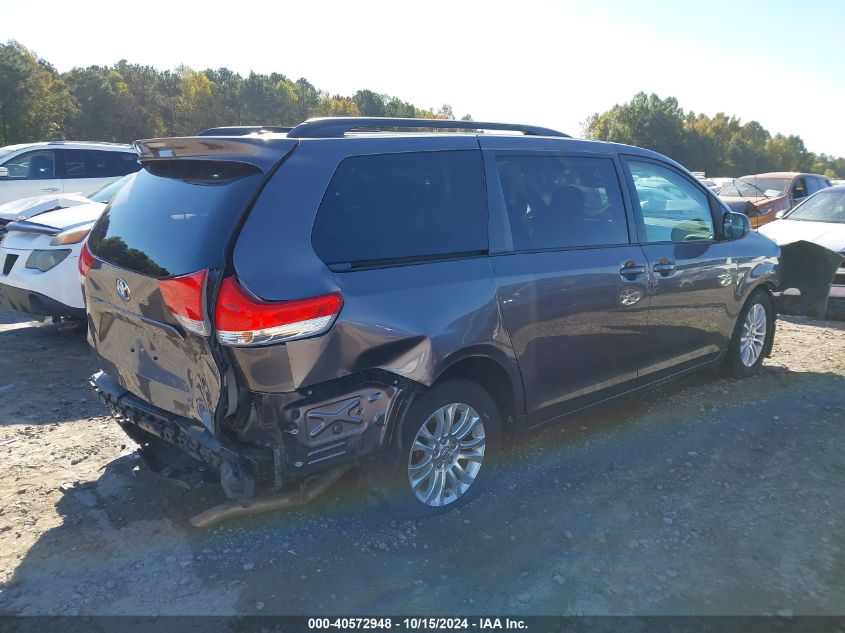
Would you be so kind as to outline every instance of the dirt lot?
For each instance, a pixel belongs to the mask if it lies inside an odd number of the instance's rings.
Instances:
[[[389,521],[367,502],[350,477],[309,508],[230,522],[204,531],[190,527],[188,518],[222,499],[216,490],[182,491],[137,468],[132,446],[86,388],[85,379],[96,368],[80,330],[20,322],[10,313],[0,313],[0,612],[32,614],[376,614],[380,613],[645,614],[845,614],[845,330],[842,323],[782,319],[774,352],[760,376],[739,383],[707,373],[570,418],[566,424],[541,431],[509,452],[493,490],[467,508],[421,523]]]

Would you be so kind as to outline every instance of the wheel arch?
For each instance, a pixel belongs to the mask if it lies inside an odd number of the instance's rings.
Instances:
[[[514,360],[505,358],[498,350],[483,350],[469,350],[465,353],[452,356],[444,362],[436,373],[433,385],[455,379],[464,379],[477,383],[486,390],[496,403],[502,418],[503,429],[513,430],[524,422],[525,402],[524,390],[521,376]]]

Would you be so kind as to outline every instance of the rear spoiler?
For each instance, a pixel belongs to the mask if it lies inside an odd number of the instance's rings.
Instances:
[[[779,288],[780,294],[774,298],[777,313],[824,318],[826,313],[831,284],[837,271],[843,260],[843,255],[808,241],[798,241],[781,246],[781,251],[784,271]]]
[[[142,164],[154,161],[180,159],[207,160],[246,163],[256,167],[265,173],[297,145],[297,141],[283,136],[266,134],[262,135],[234,137],[181,137],[137,140],[134,145]]]

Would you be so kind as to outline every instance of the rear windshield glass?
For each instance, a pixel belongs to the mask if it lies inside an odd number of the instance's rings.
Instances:
[[[443,151],[360,156],[347,158],[338,167],[317,214],[312,236],[314,250],[328,264],[370,265],[484,252],[487,248],[487,220],[481,159],[478,151]]]
[[[240,163],[211,161],[175,160],[150,163],[119,191],[90,234],[89,245],[95,255],[118,266],[144,274],[159,277],[177,276],[223,265],[225,243],[234,222],[261,180],[261,172],[253,166]]]

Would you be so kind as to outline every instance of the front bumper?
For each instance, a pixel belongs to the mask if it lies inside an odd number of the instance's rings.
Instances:
[[[85,318],[85,308],[77,308],[69,306],[41,293],[35,291],[0,283],[0,303],[4,304],[14,310],[43,317],[60,317]]]
[[[102,371],[90,377],[89,383],[99,398],[111,411],[125,433],[141,446],[140,455],[154,472],[187,487],[195,487],[216,474],[226,495],[234,499],[247,499],[253,496],[256,486],[271,481],[279,485],[278,466],[279,452],[260,447],[240,446],[218,438],[200,425],[152,406],[127,391]],[[278,464],[274,469],[274,458]]]

